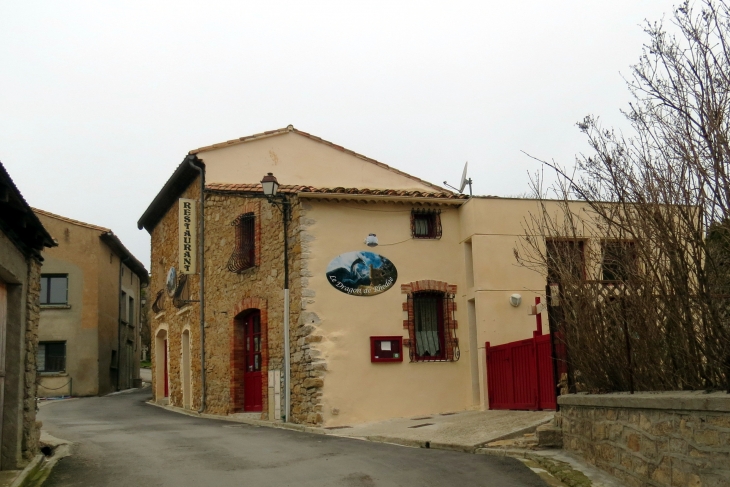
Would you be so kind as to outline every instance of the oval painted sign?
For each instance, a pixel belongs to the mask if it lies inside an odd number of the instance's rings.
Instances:
[[[385,292],[393,286],[397,279],[397,270],[393,263],[385,257],[369,251],[355,251],[342,254],[334,258],[329,264],[326,271],[328,281],[336,289],[344,293],[355,296],[372,296]]]

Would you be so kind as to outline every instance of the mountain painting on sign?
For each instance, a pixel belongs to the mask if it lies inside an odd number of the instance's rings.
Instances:
[[[342,254],[334,258],[329,264],[326,271],[327,279],[334,288],[344,293],[356,296],[372,296],[385,292],[393,286],[397,279],[397,271],[393,263],[385,257],[372,252],[362,251],[354,251]]]

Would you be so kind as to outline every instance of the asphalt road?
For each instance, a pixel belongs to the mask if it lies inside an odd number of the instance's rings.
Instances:
[[[159,486],[181,487],[274,486],[320,487],[329,486],[363,487],[378,486],[444,486],[545,487],[546,483],[516,459],[494,457],[428,449],[417,449],[351,439],[240,424],[181,415],[144,403],[151,397],[148,389],[140,392],[103,397],[78,399],[48,404],[41,408],[39,418],[50,435],[74,442],[72,456],[60,460],[44,485],[48,487]]]

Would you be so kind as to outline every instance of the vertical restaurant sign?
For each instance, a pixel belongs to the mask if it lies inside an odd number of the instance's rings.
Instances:
[[[193,199],[179,198],[179,269],[182,274],[195,274],[197,271],[196,263],[197,251],[197,228],[196,201]]]

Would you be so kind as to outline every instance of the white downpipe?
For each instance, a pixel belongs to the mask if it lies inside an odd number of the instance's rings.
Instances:
[[[285,384],[285,422],[290,422],[290,378],[291,374],[290,367],[290,343],[289,302],[289,289],[284,289],[284,319],[283,323],[284,339],[284,372],[285,376],[284,380]]]

